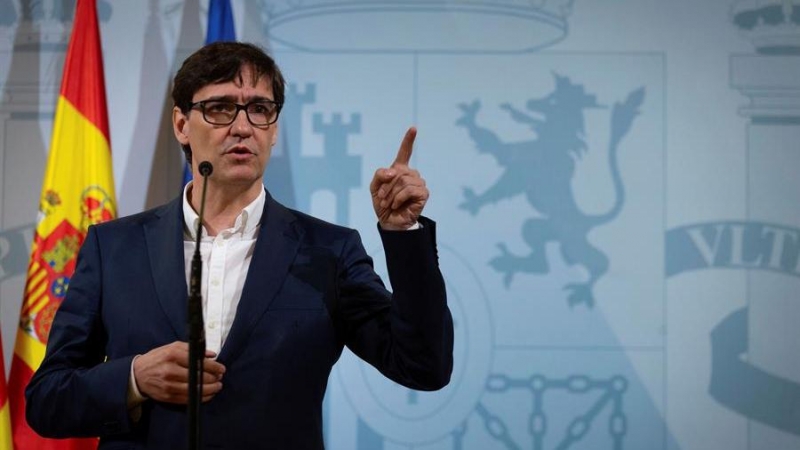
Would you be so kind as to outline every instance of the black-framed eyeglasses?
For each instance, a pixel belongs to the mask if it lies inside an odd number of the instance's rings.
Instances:
[[[234,122],[240,111],[244,110],[248,121],[254,126],[265,126],[273,124],[277,121],[282,105],[276,102],[269,100],[261,100],[253,101],[243,105],[232,101],[220,100],[205,100],[190,104],[191,109],[199,108],[202,112],[204,120],[209,123],[215,125],[229,125]]]

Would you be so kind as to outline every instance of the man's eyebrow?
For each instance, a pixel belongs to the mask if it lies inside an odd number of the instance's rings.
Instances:
[[[202,101],[224,101],[236,103],[238,99],[236,96],[228,95],[220,95],[218,96],[214,96],[207,98]],[[253,96],[246,99],[246,103],[259,102],[274,102],[274,100],[270,98],[262,96]]]
[[[248,98],[248,103],[257,102],[274,102],[274,100],[270,98],[262,96],[254,96]]]
[[[207,102],[210,101],[226,101],[235,102],[235,100],[234,96],[228,95],[221,95],[217,96],[212,96],[202,100]]]

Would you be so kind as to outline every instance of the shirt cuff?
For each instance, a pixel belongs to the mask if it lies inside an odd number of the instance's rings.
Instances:
[[[379,229],[387,231],[408,231],[417,230],[423,228],[422,224],[418,221],[415,222],[415,223],[404,230],[388,230],[384,228],[379,224]]]
[[[137,422],[141,416],[141,405],[147,399],[139,390],[135,378],[133,366],[135,361],[140,355],[136,355],[132,360],[131,364],[127,396],[127,405],[130,417],[135,422]]]

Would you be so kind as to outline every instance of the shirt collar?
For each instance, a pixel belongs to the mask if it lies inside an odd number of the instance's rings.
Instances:
[[[266,190],[262,188],[257,198],[245,207],[237,217],[232,228],[226,230],[232,233],[241,233],[243,237],[254,236],[257,229],[260,224],[266,199]],[[186,236],[194,240],[196,239],[196,231],[199,218],[197,212],[195,212],[188,199],[188,194],[193,182],[191,181],[184,188],[183,197],[184,232]],[[208,236],[204,226],[202,232],[203,236]]]

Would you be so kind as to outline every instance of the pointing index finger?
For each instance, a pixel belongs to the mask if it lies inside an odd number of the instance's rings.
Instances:
[[[399,165],[403,165],[408,166],[412,153],[413,148],[413,144],[418,130],[414,127],[410,127],[407,131],[404,137],[392,166]]]

